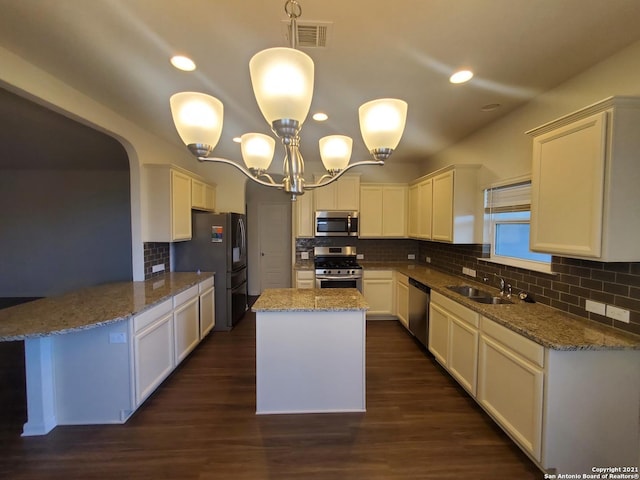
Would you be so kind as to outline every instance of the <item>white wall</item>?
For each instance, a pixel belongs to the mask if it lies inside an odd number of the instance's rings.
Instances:
[[[532,140],[524,132],[612,95],[640,95],[640,42],[636,42],[606,60],[559,86],[540,95],[524,106],[429,159],[422,166],[423,174],[451,164],[479,163],[485,165],[481,172],[480,185],[485,186],[493,181],[531,174]]]

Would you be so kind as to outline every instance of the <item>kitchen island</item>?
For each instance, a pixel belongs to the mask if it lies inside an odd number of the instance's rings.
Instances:
[[[256,315],[256,414],[271,414],[335,412],[362,412],[366,409],[365,372],[365,339],[366,327],[365,316],[368,305],[357,289],[266,289],[252,308]]]

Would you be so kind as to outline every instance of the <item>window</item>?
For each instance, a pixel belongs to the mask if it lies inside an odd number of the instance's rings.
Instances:
[[[489,261],[539,271],[550,272],[551,255],[533,252],[529,248],[530,224],[530,181],[496,187],[485,190],[485,215],[488,232],[487,238],[491,244],[491,251]]]

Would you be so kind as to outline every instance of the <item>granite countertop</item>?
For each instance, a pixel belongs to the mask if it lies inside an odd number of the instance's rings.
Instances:
[[[561,311],[540,303],[526,303],[515,296],[511,300],[515,303],[495,305],[478,303],[448,289],[451,285],[472,285],[498,295],[498,289],[485,284],[447,274],[423,264],[404,262],[359,262],[365,270],[394,270],[427,285],[433,290],[534,341],[546,347],[557,350],[591,350],[640,349],[640,336],[618,330],[608,326]]]
[[[213,273],[170,273],[144,281],[134,281],[111,283],[81,289],[58,296],[41,299],[0,310],[0,341],[13,341],[83,330],[127,319],[213,276]]]
[[[319,312],[342,311],[361,311],[368,310],[369,306],[360,292],[356,289],[295,289],[268,289],[263,292],[253,306],[251,311],[258,312],[315,311]]]

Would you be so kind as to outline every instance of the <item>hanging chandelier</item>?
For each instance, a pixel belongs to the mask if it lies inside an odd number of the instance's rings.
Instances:
[[[319,140],[320,156],[327,173],[315,183],[307,183],[304,178],[304,162],[299,149],[301,127],[310,109],[314,83],[314,62],[308,55],[297,49],[297,20],[302,11],[297,0],[286,0],[285,9],[290,21],[291,48],[272,48],[261,51],[254,55],[249,63],[250,75],[255,97],[262,114],[276,136],[280,139],[285,151],[282,182],[278,183],[266,172],[272,162],[275,146],[275,138],[259,133],[248,133],[241,136],[241,152],[246,168],[234,161],[211,155],[220,138],[223,122],[223,104],[217,98],[198,92],[181,92],[170,97],[170,105],[174,123],[180,137],[190,151],[199,161],[228,164],[236,168],[253,181],[265,186],[281,189],[290,194],[293,200],[304,192],[330,184],[352,168],[365,165],[382,165],[397,146],[403,133],[406,121],[407,103],[403,100],[388,98],[369,101],[359,107],[360,130],[365,144],[374,159],[349,164],[352,148],[352,138],[342,135],[330,135]]]

